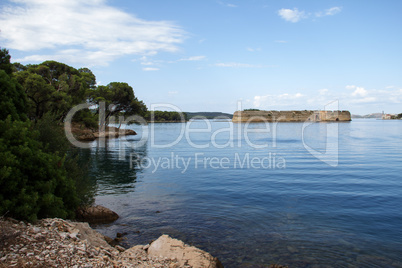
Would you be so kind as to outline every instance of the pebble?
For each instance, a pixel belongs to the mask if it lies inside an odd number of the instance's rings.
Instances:
[[[20,222],[16,222],[11,219],[8,220],[4,218],[0,220],[0,235],[5,229],[9,233],[18,234],[8,241],[4,241],[4,246],[0,252],[0,257],[1,267],[24,267],[28,266],[33,267],[59,267],[65,265],[69,267],[83,267],[87,268],[108,267],[136,267],[140,268],[153,267],[163,267],[176,268],[180,267],[176,259],[162,258],[148,258],[147,251],[149,245],[141,246],[132,253],[126,254],[127,250],[123,247],[118,245],[114,247],[108,245],[108,247],[92,245],[87,239],[81,239],[82,235],[74,222],[58,219],[44,219],[33,225],[29,223]],[[119,233],[118,236],[123,237],[126,233]]]
[[[117,245],[114,247],[121,252],[124,252],[126,249],[121,246]]]

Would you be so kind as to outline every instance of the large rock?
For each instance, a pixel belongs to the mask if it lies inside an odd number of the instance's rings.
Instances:
[[[199,249],[195,247],[184,244],[182,241],[172,238],[167,235],[163,235],[160,237],[149,246],[148,251],[148,255],[152,257],[165,258],[176,259],[181,267],[188,265],[195,268],[208,268],[223,267],[219,260],[208,253]]]
[[[113,211],[105,207],[98,205],[97,206],[83,207],[78,209],[76,213],[76,215],[77,219],[83,221],[91,223],[109,223],[114,221],[118,219],[119,215]]]
[[[92,141],[96,139],[95,134],[94,136],[95,131],[93,129],[87,128],[81,125],[76,123],[72,123],[71,132],[76,139],[80,141]]]
[[[187,245],[180,241],[164,235],[150,245],[138,245],[126,250],[120,246],[113,247],[106,242],[101,234],[91,228],[87,223],[66,221],[61,219],[43,219],[34,225],[0,217],[0,267],[117,267],[134,268],[167,267],[171,268],[188,267],[222,267],[219,261],[206,252]]]
[[[90,227],[88,223],[84,222],[69,222],[70,224],[73,228],[69,229],[70,236],[78,236],[82,240],[87,240],[92,246],[97,247],[102,247],[108,249],[112,249],[112,248],[106,241],[104,236]]]

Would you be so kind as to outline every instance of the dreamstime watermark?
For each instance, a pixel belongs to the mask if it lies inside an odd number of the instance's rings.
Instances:
[[[128,154],[131,168],[141,168],[164,169],[173,167],[186,172],[191,164],[195,168],[217,168],[222,169],[231,168],[248,168],[255,169],[259,168],[272,169],[286,168],[286,162],[283,158],[268,150],[276,151],[281,138],[282,122],[293,122],[290,115],[285,116],[278,112],[271,114],[259,114],[256,110],[255,115],[238,120],[239,123],[233,123],[228,119],[217,128],[212,121],[204,117],[199,117],[195,120],[186,121],[184,114],[179,107],[172,104],[162,103],[151,105],[151,121],[154,121],[154,110],[167,110],[176,112],[180,115],[182,124],[176,124],[175,137],[160,138],[163,131],[154,124],[137,115],[126,117],[121,116],[117,117],[113,116],[105,117],[115,108],[111,105],[107,108],[105,103],[99,103],[98,109],[100,131],[92,134],[97,138],[97,146],[102,147],[119,147],[119,160],[127,160]],[[324,111],[313,111],[311,115],[304,111],[307,115],[296,127],[301,134],[300,140],[307,152],[319,160],[333,167],[338,166],[338,154],[339,138],[337,122],[328,123],[328,121],[338,121],[339,116],[338,101],[334,101],[324,106]],[[142,157],[132,151],[145,146],[152,148],[166,150],[172,150],[182,142],[186,142],[191,148],[198,149],[213,148],[217,149],[232,148],[247,148],[258,151],[264,151],[265,156],[252,156],[246,153],[243,157],[239,152],[231,156],[219,157],[202,157],[198,153],[191,157],[183,157],[177,154],[172,158],[160,157],[156,158]],[[81,110],[91,108],[90,104],[80,104],[71,109],[65,120],[65,130],[67,138],[75,147],[88,148],[93,144],[81,141],[74,136],[72,120],[75,114]],[[126,135],[126,127],[135,123],[135,129],[138,134],[136,139],[128,139]],[[318,147],[310,143],[311,137],[316,138],[321,141]],[[119,137],[118,143],[107,143],[108,137]],[[315,122],[327,122],[319,126],[318,131]],[[241,111],[241,102],[238,102],[237,110]],[[119,126],[115,128],[106,128],[106,126]],[[329,115],[333,120],[326,120]],[[327,113],[328,108],[333,108]]]

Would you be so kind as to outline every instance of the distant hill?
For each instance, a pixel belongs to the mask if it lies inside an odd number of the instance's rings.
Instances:
[[[382,118],[382,113],[371,113],[373,114],[361,115],[353,115],[352,113],[352,118],[367,118],[365,119],[374,118]]]
[[[233,115],[233,114],[218,112],[185,112],[187,115],[189,120],[197,116],[203,117],[209,119],[225,119],[227,118],[232,119]]]

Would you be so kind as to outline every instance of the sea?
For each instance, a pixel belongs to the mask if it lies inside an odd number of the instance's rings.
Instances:
[[[185,123],[159,123],[122,126],[135,130],[138,135],[91,142],[89,149],[82,149],[90,161],[90,177],[96,185],[96,204],[106,206],[119,214],[120,218],[113,223],[93,226],[96,230],[113,238],[118,232],[124,234],[123,245],[129,247],[138,244],[148,244],[164,233],[206,251],[219,258],[225,267],[268,267],[272,264],[285,265],[289,267],[402,267],[402,120],[356,119],[350,122],[244,123],[238,124],[223,120],[196,120]]]

